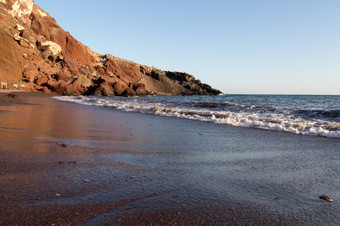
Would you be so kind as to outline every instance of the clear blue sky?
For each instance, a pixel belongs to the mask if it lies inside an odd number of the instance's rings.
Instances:
[[[46,11],[57,20],[58,24],[84,44],[102,54],[107,53],[160,69],[187,72],[204,82],[227,93],[321,94],[340,94],[340,0],[334,0],[170,0],[99,0],[95,1],[85,0],[35,0],[36,4]]]

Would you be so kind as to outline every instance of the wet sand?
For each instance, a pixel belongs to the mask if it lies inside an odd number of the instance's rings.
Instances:
[[[8,98],[5,93],[0,93],[0,225],[50,225],[54,224],[123,225],[149,224],[162,225],[229,225],[241,224],[300,225],[336,225],[340,223],[339,215],[340,209],[340,182],[338,175],[340,168],[340,140],[228,126],[189,120],[134,113],[121,112],[113,109],[79,105],[61,102],[48,95],[32,93],[17,93],[21,98]],[[322,194],[331,196],[335,202],[328,203],[318,198]]]

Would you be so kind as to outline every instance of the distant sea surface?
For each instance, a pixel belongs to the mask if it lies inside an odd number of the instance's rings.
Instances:
[[[103,97],[91,96],[69,97],[64,96],[55,98],[61,100],[87,105],[92,105],[100,107],[109,107],[130,112],[135,112],[159,115],[169,117],[177,117],[195,120],[206,121],[221,124],[244,127],[281,131],[298,134],[307,135],[320,136],[340,139],[340,96],[322,95],[222,95],[218,96],[147,96],[126,98],[120,97]]]

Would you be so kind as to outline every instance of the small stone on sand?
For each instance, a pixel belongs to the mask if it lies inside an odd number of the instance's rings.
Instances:
[[[333,199],[325,195],[320,196],[319,198],[324,200],[328,202],[333,202]]]
[[[18,98],[20,97],[16,94],[14,93],[10,93],[6,96],[9,97],[14,98]]]

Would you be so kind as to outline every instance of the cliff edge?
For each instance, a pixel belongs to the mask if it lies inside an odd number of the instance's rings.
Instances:
[[[35,4],[33,0],[0,0],[0,82],[7,83],[8,88],[30,91],[41,91],[47,93],[56,93],[64,95],[100,95],[109,96],[113,95],[126,96],[158,94],[185,95],[217,95],[222,92],[202,83],[187,73],[164,71],[119,58],[108,54],[103,55],[95,52],[75,39],[72,35],[62,29],[50,15]]]

